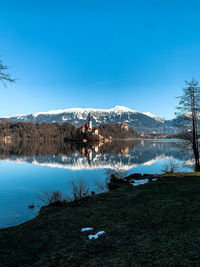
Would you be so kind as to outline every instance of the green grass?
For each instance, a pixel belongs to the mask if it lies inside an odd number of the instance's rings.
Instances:
[[[106,266],[200,266],[200,175],[191,173],[186,175],[161,176],[158,181],[136,187],[129,185],[123,184],[116,190],[64,205],[60,207],[53,206],[45,207],[35,219],[19,226],[0,230],[0,266]],[[88,240],[88,232],[80,233],[81,227],[94,227],[92,233],[103,230],[107,233],[94,240]]]

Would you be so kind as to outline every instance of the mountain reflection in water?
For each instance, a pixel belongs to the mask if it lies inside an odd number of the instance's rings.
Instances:
[[[0,166],[1,170],[0,177],[0,228],[19,224],[33,218],[38,212],[41,205],[38,201],[38,196],[42,192],[46,192],[59,190],[68,195],[72,194],[71,188],[71,184],[75,179],[80,178],[84,179],[90,187],[90,190],[96,192],[95,182],[101,182],[105,180],[105,169],[110,168],[116,168],[125,170],[129,173],[137,172],[144,173],[160,173],[163,164],[166,158],[172,157],[181,164],[186,159],[183,153],[176,146],[177,142],[170,140],[132,140],[127,141],[115,141],[105,144],[82,144],[73,142],[61,143],[54,141],[20,142],[0,144]],[[27,207],[31,204],[35,204],[35,209],[31,210]],[[179,170],[191,170],[191,169],[183,167]]]
[[[87,144],[75,142],[59,143],[55,141],[25,142],[18,142],[6,144],[2,143],[0,145],[0,160],[8,159],[12,161],[19,162],[30,163],[43,166],[75,170],[86,169],[95,169],[118,168],[126,170],[129,170],[140,165],[149,166],[160,160],[171,157],[182,162],[189,159],[178,149],[176,144],[178,140],[129,140],[125,141],[112,141],[114,142],[104,144],[94,143]]]

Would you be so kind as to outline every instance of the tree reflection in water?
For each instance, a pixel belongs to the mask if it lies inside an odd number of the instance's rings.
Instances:
[[[137,165],[143,164],[144,165],[150,165],[159,160],[172,157],[180,161],[189,160],[189,157],[183,154],[178,148],[175,142],[163,140],[164,141],[148,140],[137,140],[117,141],[113,141],[109,143],[93,143],[65,142],[60,142],[54,139],[52,140],[33,140],[35,141],[21,140],[15,141],[14,143],[10,142],[0,143],[0,159],[9,159],[15,161],[17,160],[31,163],[33,161],[44,165],[55,164],[60,167],[71,169],[98,168],[123,168],[127,170],[132,168]]]

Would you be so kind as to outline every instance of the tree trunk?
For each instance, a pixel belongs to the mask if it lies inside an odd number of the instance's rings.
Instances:
[[[192,131],[193,139],[192,141],[193,145],[193,149],[195,160],[195,172],[199,172],[200,170],[199,155],[198,141],[197,128],[197,124],[196,120],[195,115],[193,115],[192,120]]]

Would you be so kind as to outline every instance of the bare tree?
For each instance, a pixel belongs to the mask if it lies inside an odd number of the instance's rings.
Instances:
[[[0,80],[3,84],[5,87],[6,85],[5,81],[6,82],[13,83],[17,80],[10,77],[12,76],[6,71],[8,71],[8,67],[7,66],[3,64],[2,60],[0,58]]]
[[[55,204],[59,205],[67,202],[69,202],[72,200],[67,196],[66,196],[61,192],[58,190],[57,191],[49,192],[42,192],[42,194],[40,195],[38,195],[38,200],[42,202],[46,205]]]
[[[105,179],[101,181],[95,181],[95,186],[98,192],[105,192],[109,190],[109,181],[108,183],[107,179]]]
[[[197,80],[193,79],[189,82],[190,81],[185,81],[185,86],[183,89],[183,95],[179,97],[179,105],[177,108],[178,112],[176,112],[176,115],[178,115],[177,120],[177,126],[179,127],[181,134],[182,138],[186,141],[185,147],[192,149],[195,161],[195,172],[200,171],[199,153],[198,132],[198,124],[200,109],[200,88]]]
[[[177,172],[179,168],[179,166],[175,159],[174,158],[170,158],[166,160],[162,167],[161,172],[164,174]]]
[[[84,180],[80,178],[74,181],[72,181],[72,188],[73,200],[79,200],[89,195],[89,187],[88,183]]]

